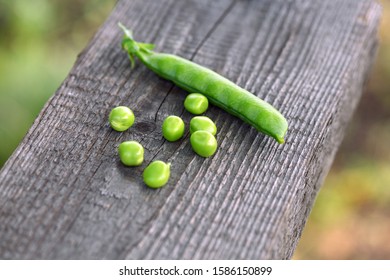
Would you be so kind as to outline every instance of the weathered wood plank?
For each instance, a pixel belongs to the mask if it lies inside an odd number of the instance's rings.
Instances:
[[[2,169],[0,176],[0,258],[43,258],[152,259],[156,258],[205,259],[290,258],[296,245],[322,180],[328,170],[359,97],[376,49],[376,30],[380,13],[379,5],[372,1],[311,1],[245,1],[225,0],[211,1],[136,0],[118,2],[117,7],[80,56],[68,77],[47,104],[18,148]],[[206,112],[217,123],[219,148],[215,156],[206,160],[192,153],[188,137],[172,144],[162,140],[160,129],[163,119],[170,114],[180,115],[188,123],[192,115],[183,110],[184,91],[159,78],[139,63],[131,71],[126,55],[120,48],[121,32],[115,24],[119,21],[132,28],[138,40],[156,43],[159,51],[178,54],[215,70],[274,105],[285,115],[290,125],[285,144],[281,146],[238,119],[215,107]],[[151,190],[144,186],[141,178],[142,170],[153,158],[172,162],[172,176],[167,186],[159,190]],[[118,143],[130,139],[139,140],[145,148],[145,162],[141,168],[126,168],[119,163],[116,151]],[[108,113],[116,105],[127,105],[133,108],[137,119],[134,128],[123,133],[112,132],[107,122]]]

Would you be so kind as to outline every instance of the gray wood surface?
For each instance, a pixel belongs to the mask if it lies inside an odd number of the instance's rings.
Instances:
[[[65,81],[45,106],[22,142],[3,168],[0,175],[0,258],[12,259],[287,259],[291,257],[322,181],[330,166],[361,93],[363,85],[371,66],[377,45],[376,32],[381,11],[377,2],[349,0],[340,1],[304,0],[295,1],[203,0],[174,1],[135,0],[120,2],[80,56]],[[141,41],[155,43],[158,51],[177,54],[211,68],[272,104],[284,114],[289,123],[286,144],[282,145],[220,109],[212,106],[206,114],[217,123],[219,149],[213,158],[204,159],[194,154],[189,143],[188,133],[178,142],[170,143],[163,140],[160,129],[163,119],[170,114],[180,115],[188,123],[192,116],[183,109],[184,91],[157,76],[140,63],[132,70],[126,55],[120,48],[122,34],[117,25],[118,20],[133,30],[135,38]],[[171,179],[164,188],[157,190],[148,189],[141,180],[142,170],[154,158],[172,163]],[[119,142],[132,139],[139,141],[145,148],[145,163],[139,168],[127,168],[120,164],[116,150]],[[127,105],[134,110],[137,119],[134,127],[123,133],[112,131],[107,120],[110,110],[117,105]]]

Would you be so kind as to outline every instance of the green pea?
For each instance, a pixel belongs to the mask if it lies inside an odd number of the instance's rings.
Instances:
[[[200,93],[207,97],[210,103],[223,109],[233,115],[254,126],[257,130],[273,137],[280,143],[284,143],[284,138],[288,128],[288,122],[280,112],[270,104],[259,98],[254,94],[249,92],[212,70],[191,61],[175,55],[153,51],[155,45],[135,41],[131,31],[127,29],[121,24],[119,24],[125,34],[122,41],[122,47],[127,53],[133,67],[135,56],[147,67],[163,78],[171,81],[186,91],[193,93]]]
[[[165,139],[169,141],[176,141],[182,137],[184,135],[185,125],[183,121],[180,117],[176,116],[168,116],[164,121],[162,127],[162,133]]]
[[[198,130],[200,131],[196,131],[191,135],[190,140],[191,145],[194,151],[199,155],[203,157],[209,157],[213,155],[216,151],[217,147],[217,142],[215,138],[210,132],[202,130]]]
[[[214,122],[209,118],[205,116],[199,116],[192,118],[190,122],[190,132],[191,134],[195,132],[196,131],[204,130],[209,132],[213,135],[215,136],[217,132],[217,128]]]
[[[144,159],[144,149],[141,144],[135,141],[127,141],[121,143],[118,148],[118,152],[122,163],[127,166],[138,166],[142,164]]]
[[[163,186],[168,182],[170,175],[170,163],[166,163],[162,161],[158,160],[156,160],[149,164],[145,169],[143,173],[143,177],[144,183],[148,186],[152,188],[159,188]]]
[[[199,93],[190,93],[186,98],[184,102],[184,106],[187,111],[195,115],[199,115],[205,112],[208,108],[209,103],[207,98],[203,95]]]
[[[121,132],[126,130],[131,127],[134,123],[135,119],[134,115],[131,109],[127,107],[123,106],[119,106],[111,110],[109,117],[109,122],[111,126],[114,130],[119,131]]]

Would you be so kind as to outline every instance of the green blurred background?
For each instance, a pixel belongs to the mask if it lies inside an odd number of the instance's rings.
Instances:
[[[111,0],[9,0],[0,0],[0,152],[0,167],[2,166],[21,140],[50,96],[54,93],[66,76],[76,59],[78,53],[84,48],[98,28],[109,14],[117,1]]]
[[[360,104],[329,174],[319,194],[293,259],[390,259],[390,82],[390,0],[382,0],[383,14],[380,31],[380,46],[376,63]],[[78,53],[84,48],[98,28],[109,14],[116,1],[112,0],[70,0],[66,1],[54,0],[0,0],[0,158],[0,168],[4,164],[30,127],[45,103],[64,79],[75,61]]]

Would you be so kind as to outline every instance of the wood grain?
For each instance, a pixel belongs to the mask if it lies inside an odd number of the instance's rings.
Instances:
[[[377,2],[348,0],[330,1],[311,0],[289,1],[220,0],[212,1],[134,0],[120,2],[80,56],[65,81],[45,106],[23,141],[2,169],[0,176],[0,257],[7,259],[286,259],[291,258],[322,181],[330,166],[361,93],[364,82],[373,60],[377,44],[376,33],[381,10]],[[119,21],[132,29],[137,40],[155,43],[158,51],[177,54],[215,70],[278,108],[287,119],[290,125],[284,146],[218,108],[211,106],[206,115],[215,121],[219,130],[217,136],[219,147],[214,157],[205,159],[195,155],[190,146],[188,134],[178,142],[170,143],[163,140],[160,129],[163,119],[172,114],[181,116],[187,124],[192,116],[183,109],[183,103],[186,93],[169,82],[159,78],[140,63],[132,70],[126,55],[120,48],[121,32],[117,25]],[[158,190],[147,189],[142,181],[142,170],[154,158],[172,163],[171,177],[167,186]],[[145,149],[145,162],[140,168],[127,168],[120,164],[116,149],[120,142],[129,139],[140,141]],[[110,129],[107,119],[110,110],[117,105],[131,106],[136,116],[136,124],[129,130],[120,134]]]

